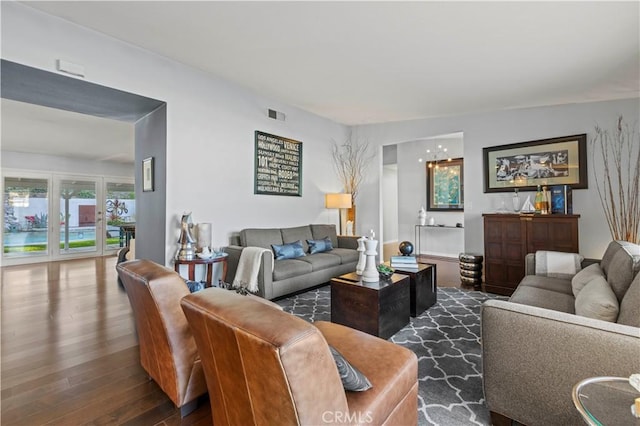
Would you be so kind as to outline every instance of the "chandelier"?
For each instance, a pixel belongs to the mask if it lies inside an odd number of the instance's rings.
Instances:
[[[427,161],[427,168],[439,168],[439,162],[448,161],[446,162],[452,161],[447,152],[447,148],[443,148],[443,146],[439,144],[435,149],[426,149],[426,159],[420,158],[417,160],[420,162]]]

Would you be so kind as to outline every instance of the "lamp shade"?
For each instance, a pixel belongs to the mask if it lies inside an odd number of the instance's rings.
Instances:
[[[325,207],[333,209],[352,208],[352,201],[351,194],[345,193],[329,193],[325,195]]]

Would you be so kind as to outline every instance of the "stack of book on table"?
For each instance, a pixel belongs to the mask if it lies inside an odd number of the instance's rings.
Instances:
[[[391,267],[395,268],[404,269],[418,269],[418,265],[416,257],[412,256],[391,256],[390,261]]]

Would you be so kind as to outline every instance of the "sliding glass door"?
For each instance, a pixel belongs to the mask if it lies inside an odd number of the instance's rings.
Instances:
[[[47,258],[50,254],[50,235],[48,223],[49,217],[50,194],[51,182],[50,175],[43,175],[35,173],[22,173],[18,175],[3,175],[3,190],[4,194],[3,211],[4,215],[2,236],[3,242],[3,258],[7,259],[18,258],[35,258],[42,257]]]
[[[102,254],[103,228],[103,207],[98,208],[98,200],[102,198],[101,178],[89,178],[85,176],[54,176],[54,209],[58,215],[55,219],[59,219],[59,226],[53,226],[53,237],[61,243],[54,248],[54,257],[81,253]]]
[[[115,253],[135,236],[135,188],[133,179],[90,176],[37,173],[13,170],[3,172],[4,207],[4,219],[2,235],[3,243],[2,264],[15,264],[64,259],[74,257],[98,256]]]

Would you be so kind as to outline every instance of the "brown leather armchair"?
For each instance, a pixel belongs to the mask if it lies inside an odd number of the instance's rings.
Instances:
[[[229,425],[313,425],[330,424],[413,425],[417,424],[417,358],[413,352],[392,343],[347,327],[327,322],[310,323],[254,299],[216,288],[211,288],[183,297],[181,304],[191,327],[202,359],[208,386],[214,424],[218,426]],[[349,392],[344,389],[328,344],[332,345],[353,365],[367,376],[374,387],[364,392]]]
[[[140,350],[140,359],[142,366],[153,380],[157,383],[181,411],[183,418],[197,407],[197,398],[207,392],[206,381],[195,341],[180,305],[180,300],[190,293],[184,281],[176,272],[149,260],[133,260],[117,264],[116,269],[128,295],[135,317]]]

